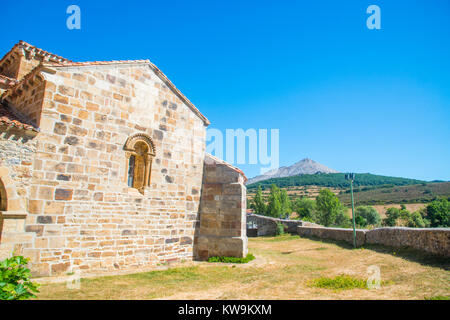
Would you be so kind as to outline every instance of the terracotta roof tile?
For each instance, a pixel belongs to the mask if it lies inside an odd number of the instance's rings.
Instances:
[[[9,128],[15,128],[28,131],[32,131],[37,132],[39,131],[35,126],[31,125],[29,121],[25,120],[24,117],[19,115],[10,108],[4,104],[0,103],[0,126],[5,126]]]
[[[38,54],[46,56],[48,56],[54,60],[56,60],[66,62],[71,62],[71,60],[69,60],[63,57],[49,52],[32,45],[24,41],[20,40],[18,44],[16,44],[16,46],[18,45],[22,46],[25,50],[35,50]]]
[[[71,61],[58,55],[49,52],[42,49],[36,47],[24,41],[21,40],[13,46],[10,51],[6,53],[0,61],[0,66],[6,58],[17,48],[20,47],[29,52],[33,50],[38,54],[41,55],[48,57],[50,61],[51,60],[61,62],[71,62]]]
[[[71,62],[55,63],[51,62],[43,64],[46,66],[55,66],[55,67],[59,66],[63,67],[80,66],[88,66],[101,65],[122,64],[127,64],[146,63],[150,63],[150,61],[148,60],[113,60],[109,61],[98,61],[76,62]]]
[[[19,82],[16,79],[10,78],[0,74],[0,85],[10,86],[14,86],[14,85]]]

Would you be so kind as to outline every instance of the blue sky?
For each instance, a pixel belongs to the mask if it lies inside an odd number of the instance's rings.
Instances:
[[[8,1],[2,4],[2,17],[9,17],[8,32],[3,28],[0,52],[5,53],[20,39],[75,61],[134,59],[150,58],[212,122],[211,127],[223,130],[230,128],[280,129],[280,165],[289,165],[307,156],[338,171],[365,172],[430,180],[450,180],[450,4],[449,0],[407,1],[356,0],[352,1],[168,1]],[[66,9],[71,3],[81,7],[81,30],[67,30],[66,25]],[[366,8],[373,3],[381,8],[381,30],[369,30],[366,26]],[[249,177],[259,174],[260,165],[239,165]]]

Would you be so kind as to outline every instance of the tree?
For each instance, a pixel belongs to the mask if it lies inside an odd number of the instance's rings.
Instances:
[[[430,222],[430,227],[450,227],[450,203],[447,199],[443,199],[433,200],[426,208],[426,217]]]
[[[326,188],[320,190],[319,194],[316,198],[317,209],[318,217],[318,222],[325,226],[329,226],[335,223],[337,215],[343,210],[343,206],[335,194]]]
[[[267,207],[264,201],[262,193],[262,189],[261,186],[258,186],[258,188],[252,203],[251,206],[251,207],[257,215],[258,214],[265,215],[267,210]]]
[[[286,190],[282,189],[279,195],[281,207],[281,213],[283,217],[288,218],[289,218],[292,211],[291,207],[291,203],[288,195]]]
[[[267,215],[273,217],[279,218],[281,216],[282,212],[282,207],[280,199],[280,191],[278,187],[274,184],[272,184],[270,193],[269,198],[269,202],[267,208]]]
[[[304,198],[297,198],[293,205],[293,209],[298,215],[300,220],[301,219],[310,221],[314,221],[316,214],[316,204],[315,200],[306,198],[307,197],[302,197]]]
[[[399,218],[400,214],[400,209],[393,207],[391,207],[387,209],[386,214],[386,218],[383,219],[382,223],[384,226],[388,226],[392,227],[396,225],[397,219]]]
[[[356,208],[355,213],[355,221],[360,217],[364,219],[359,221],[363,222],[365,221],[365,224],[359,224],[359,225],[364,227],[368,225],[376,225],[380,224],[381,220],[381,218],[376,209],[370,206],[360,206]]]

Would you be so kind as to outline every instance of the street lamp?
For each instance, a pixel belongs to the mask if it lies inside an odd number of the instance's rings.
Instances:
[[[353,245],[355,249],[356,247],[356,235],[355,218],[354,207],[353,188],[353,182],[355,178],[355,174],[353,173],[347,173],[349,174],[345,174],[345,179],[350,181],[351,193],[352,212],[353,230]]]

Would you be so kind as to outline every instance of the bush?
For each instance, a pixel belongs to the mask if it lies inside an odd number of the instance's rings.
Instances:
[[[352,226],[352,221],[350,217],[343,211],[340,211],[336,217],[335,222],[335,226],[343,228],[351,228]]]
[[[421,214],[419,214],[421,213],[417,211],[413,213],[412,213],[408,221],[407,226],[413,228],[425,228],[427,225],[426,221],[423,219]]]
[[[430,222],[430,227],[450,227],[450,202],[446,199],[438,199],[431,202],[426,208],[426,217]]]
[[[0,262],[0,300],[24,300],[37,297],[31,292],[38,292],[38,285],[30,281],[31,272],[26,266],[29,260],[21,256],[14,256]]]
[[[282,235],[286,232],[284,232],[284,228],[285,228],[283,223],[277,222],[276,235],[279,236],[277,235]]]
[[[309,219],[309,221],[313,221],[315,218],[316,207],[316,203],[315,200],[309,199],[305,197],[304,198],[300,198],[298,199],[294,202],[293,207],[294,211],[298,214],[299,218],[299,219],[304,220]]]
[[[355,213],[355,219],[359,218],[357,217],[359,216],[363,218],[366,223],[365,225],[361,225],[361,226],[372,225],[379,225],[381,221],[381,218],[376,209],[370,206],[360,206],[356,208]]]
[[[212,262],[231,263],[247,263],[255,259],[254,255],[249,253],[246,257],[242,258],[232,257],[223,257],[225,256],[218,257],[220,256],[210,257],[208,260],[208,262]]]
[[[396,226],[396,222],[397,220],[400,216],[400,209],[393,207],[389,208],[388,208],[386,212],[386,218],[383,219],[382,224],[385,226],[393,227]]]
[[[361,216],[360,215],[356,215],[355,218],[355,224],[361,227],[366,227],[368,224],[367,220]]]

